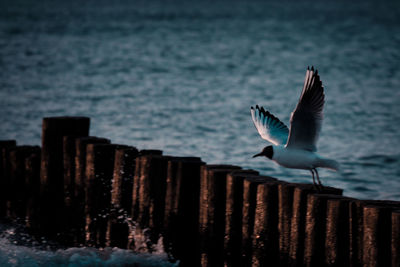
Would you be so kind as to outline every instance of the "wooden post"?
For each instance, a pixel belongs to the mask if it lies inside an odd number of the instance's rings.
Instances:
[[[257,201],[255,213],[253,236],[252,253],[252,266],[256,267],[263,266],[278,266],[279,262],[279,247],[278,224],[278,184],[283,182],[280,181],[276,182],[269,182],[257,185]]]
[[[392,267],[396,267],[400,266],[400,210],[394,210],[391,217],[392,221],[392,230],[391,237],[392,235],[391,244],[391,255]]]
[[[325,248],[325,266],[350,266],[350,234],[349,206],[352,199],[348,198],[339,198],[335,199],[329,199],[327,202],[327,212]]]
[[[160,156],[164,153],[160,150],[150,149],[142,149],[144,150],[140,150],[139,154],[140,156],[149,155],[160,155]]]
[[[138,226],[137,233],[141,232],[147,228],[152,229],[147,232],[148,237],[151,242],[147,248],[150,251],[152,251],[152,245],[157,243],[159,236],[163,229],[163,223],[165,203],[167,169],[169,157],[154,155],[146,155],[138,157],[140,166],[139,185],[139,211],[137,219]]]
[[[307,184],[299,184],[294,188],[293,197],[293,203],[291,225],[290,237],[289,266],[301,266],[303,263],[304,246],[305,226],[307,207],[307,196],[312,193],[316,193],[315,185]]]
[[[38,229],[39,217],[40,192],[40,161],[41,163],[40,157],[41,151],[39,150],[29,156],[25,161],[25,169],[26,173],[25,176],[26,180],[25,183],[28,189],[26,192],[26,197],[27,201],[26,206],[26,227],[34,232]]]
[[[242,249],[240,254],[242,258],[240,262],[241,266],[251,266],[252,262],[252,250],[253,236],[255,213],[257,201],[257,189],[258,185],[264,183],[269,182],[276,181],[276,179],[268,176],[250,176],[243,180],[243,200],[242,223],[242,238],[241,245]]]
[[[367,267],[390,266],[391,264],[391,210],[389,207],[375,206],[365,206],[363,210],[364,215],[363,220],[364,229],[363,230],[363,266]]]
[[[92,144],[111,144],[109,139],[94,137],[83,137],[75,139],[75,168],[74,197],[78,206],[84,205],[85,199],[86,173],[86,165],[87,145]]]
[[[243,188],[244,180],[248,177],[256,177],[259,173],[253,170],[237,170],[228,174],[226,178],[226,195],[225,230],[224,251],[225,265],[234,267],[235,266],[241,266],[241,257],[242,225],[243,217],[242,219],[243,205]]]
[[[200,158],[192,157],[173,157],[168,161],[167,182],[165,209],[165,215],[164,220],[165,230],[163,234],[164,247],[167,253],[180,261],[180,266],[197,266],[199,263],[199,257],[198,218],[200,187],[200,168],[205,164]]]
[[[350,204],[349,208],[349,212],[350,220],[349,218],[350,228],[349,236],[350,238],[350,266],[355,267],[362,267],[363,257],[362,251],[363,245],[363,201],[355,201]]]
[[[327,201],[330,199],[341,198],[337,195],[311,194],[307,198],[307,209],[305,229],[305,236],[304,259],[304,265],[308,267],[309,266],[323,266],[325,262],[326,217],[327,205]]]
[[[76,171],[76,164],[75,160],[76,156],[76,140],[79,138],[86,138],[88,137],[70,136],[63,136],[63,169],[64,177],[63,175],[64,195],[64,209],[62,221],[62,232],[60,238],[65,245],[73,246],[75,241],[77,237],[78,231],[75,224],[77,213],[75,213],[76,209],[75,189]]]
[[[200,246],[201,262],[202,266],[221,266],[224,262],[223,252],[224,244],[224,238],[226,198],[226,178],[227,174],[235,170],[239,170],[241,167],[228,165],[204,165],[201,170],[200,195],[200,208],[199,217],[200,239]]]
[[[326,217],[326,206],[327,200],[331,196],[315,194],[316,195],[312,194],[307,196],[307,209],[305,231],[305,237],[304,260],[304,265],[308,267],[315,266],[323,266],[324,262],[325,233]]]
[[[115,157],[114,171],[113,175],[111,197],[111,205],[110,218],[108,222],[107,235],[107,246],[114,247],[127,248],[129,235],[133,230],[133,225],[130,221],[130,216],[132,200],[133,177],[134,175],[136,158],[140,152],[134,147],[129,147],[127,148],[121,148],[116,150]]]
[[[77,245],[83,245],[85,242],[85,227],[86,223],[85,214],[85,202],[86,194],[85,194],[87,178],[86,175],[86,167],[87,145],[92,144],[109,144],[110,140],[104,138],[92,137],[82,137],[75,140],[75,173],[74,192],[73,213],[75,214],[73,218],[74,220],[72,229],[75,233],[75,237],[74,242]]]
[[[30,155],[40,153],[40,148],[37,146],[18,146],[10,151],[10,161],[11,165],[10,172],[10,186],[7,190],[11,191],[11,198],[7,201],[9,201],[8,210],[8,216],[13,219],[17,219],[22,222],[25,222],[26,209],[27,201],[27,192],[31,189],[26,187],[26,176],[25,161]]]
[[[364,207],[368,205],[388,207],[394,208],[400,208],[400,202],[393,201],[371,200],[356,200],[351,202],[349,207],[350,225],[350,266],[355,267],[359,267],[363,266],[364,230]]]
[[[115,154],[116,149],[124,146],[109,144],[87,144],[86,171],[86,199],[85,203],[86,225],[86,243],[91,246],[97,246],[104,247],[106,243],[106,233],[109,210],[111,203],[111,188],[113,173]]]
[[[133,178],[135,170],[136,159],[139,154],[138,150],[134,147],[129,147],[125,148],[120,148],[116,150],[114,171],[113,175],[112,194],[111,202],[115,208],[119,208],[124,210],[128,215],[130,215],[132,203],[132,196]]]
[[[133,221],[137,221],[139,216],[139,210],[140,202],[139,198],[140,182],[141,168],[142,168],[140,156],[136,158],[135,169],[135,174],[133,178],[132,199],[132,203],[131,214],[130,212]],[[152,155],[157,155],[161,156],[163,151],[159,150],[142,150],[139,152],[139,156]]]
[[[16,145],[16,141],[14,140],[0,140],[0,217],[4,217],[6,214],[6,202],[9,197],[10,197],[10,193],[8,189],[9,187],[9,171],[10,167],[9,158],[9,150],[15,147]]]
[[[64,204],[67,212],[69,216],[65,216],[65,219],[69,219],[67,217],[71,216],[70,209],[72,208],[74,197],[75,173],[76,173],[75,168],[75,163],[76,149],[75,140],[78,138],[74,136],[63,136],[63,158],[64,164],[63,162],[64,178]]]
[[[280,266],[287,266],[289,262],[290,242],[290,235],[292,214],[293,202],[293,192],[295,188],[295,184],[288,183],[278,184],[278,222],[279,244],[279,258]]]
[[[293,204],[291,221],[290,232],[290,242],[289,259],[288,266],[301,266],[303,263],[304,248],[305,236],[305,230],[307,207],[307,197],[309,194],[313,194],[317,193],[315,186],[311,184],[304,184],[296,183],[293,193]],[[331,187],[324,187],[320,193],[339,195],[342,195],[343,190]]]
[[[56,237],[61,228],[62,224],[64,202],[63,185],[63,136],[87,136],[89,132],[90,119],[86,117],[49,117],[43,119],[42,136],[41,171],[41,222],[40,226],[44,233],[51,237]]]

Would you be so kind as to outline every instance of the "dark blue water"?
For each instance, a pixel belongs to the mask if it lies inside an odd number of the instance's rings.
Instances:
[[[258,136],[250,118],[250,106],[257,104],[264,106],[288,125],[290,113],[298,101],[307,65],[318,67],[326,92],[325,118],[318,146],[321,155],[338,160],[342,166],[342,173],[320,171],[323,184],[344,188],[346,195],[359,198],[400,199],[400,1],[358,1],[354,2],[306,1],[241,2],[237,1],[151,1],[47,1],[1,1],[0,6],[0,139],[16,139],[21,144],[40,144],[42,116],[83,115],[92,117],[91,134],[111,138],[113,142],[134,145],[141,149],[156,148],[164,150],[166,154],[199,156],[208,163],[228,163],[256,169],[263,173],[286,181],[311,182],[311,175],[306,171],[284,169],[269,161],[250,158],[268,144]]]

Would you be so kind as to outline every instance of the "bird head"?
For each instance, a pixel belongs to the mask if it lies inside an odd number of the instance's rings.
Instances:
[[[253,156],[253,158],[261,156],[264,156],[270,159],[272,159],[273,155],[273,148],[270,144],[270,146],[263,147],[265,148],[259,153]]]

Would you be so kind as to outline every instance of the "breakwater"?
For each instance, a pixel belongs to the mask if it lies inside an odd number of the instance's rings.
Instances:
[[[139,150],[133,146],[114,144],[108,139],[89,135],[90,119],[85,117],[52,117],[43,119],[42,134],[42,146],[18,146],[14,140],[0,141],[1,156],[0,173],[0,215],[26,225],[33,234],[42,235],[68,246],[117,247],[149,252],[161,240],[167,253],[175,260],[179,260],[182,266],[377,266],[400,266],[400,202],[390,201],[360,200],[342,196],[342,189],[326,187],[320,193],[310,184],[289,183],[261,175],[256,171],[230,165],[208,165],[199,158],[166,156],[159,150]],[[147,240],[145,247],[139,238]]]

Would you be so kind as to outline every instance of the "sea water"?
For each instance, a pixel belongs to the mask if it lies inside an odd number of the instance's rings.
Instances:
[[[90,267],[94,266],[101,267],[124,266],[129,267],[177,267],[179,264],[179,260],[174,263],[168,261],[168,255],[166,254],[162,245],[162,237],[157,244],[152,245],[152,253],[135,253],[129,250],[108,247],[102,249],[98,249],[90,247],[77,247],[65,248],[54,242],[38,237],[32,237],[21,225],[0,221],[0,266],[5,267],[13,267],[17,266],[26,267],[42,266],[51,267]],[[142,245],[139,240],[135,240],[139,246]],[[144,245],[147,240],[142,240]]]
[[[307,66],[314,65],[319,71],[325,90],[326,102],[324,110],[325,117],[318,144],[318,151],[321,155],[338,160],[342,169],[340,173],[321,170],[320,175],[323,184],[344,188],[344,194],[351,197],[400,200],[400,1],[394,1],[173,1],[49,1],[12,0],[0,2],[0,139],[17,139],[19,144],[40,144],[42,118],[48,116],[91,116],[91,135],[106,137],[117,143],[132,145],[142,149],[162,149],[165,154],[180,156],[199,156],[207,163],[236,164],[290,182],[312,182],[309,171],[285,169],[265,159],[251,159],[268,143],[260,138],[251,121],[250,106],[258,104],[263,106],[289,126],[290,114],[299,98]],[[52,252],[48,259],[67,259],[64,252]]]

